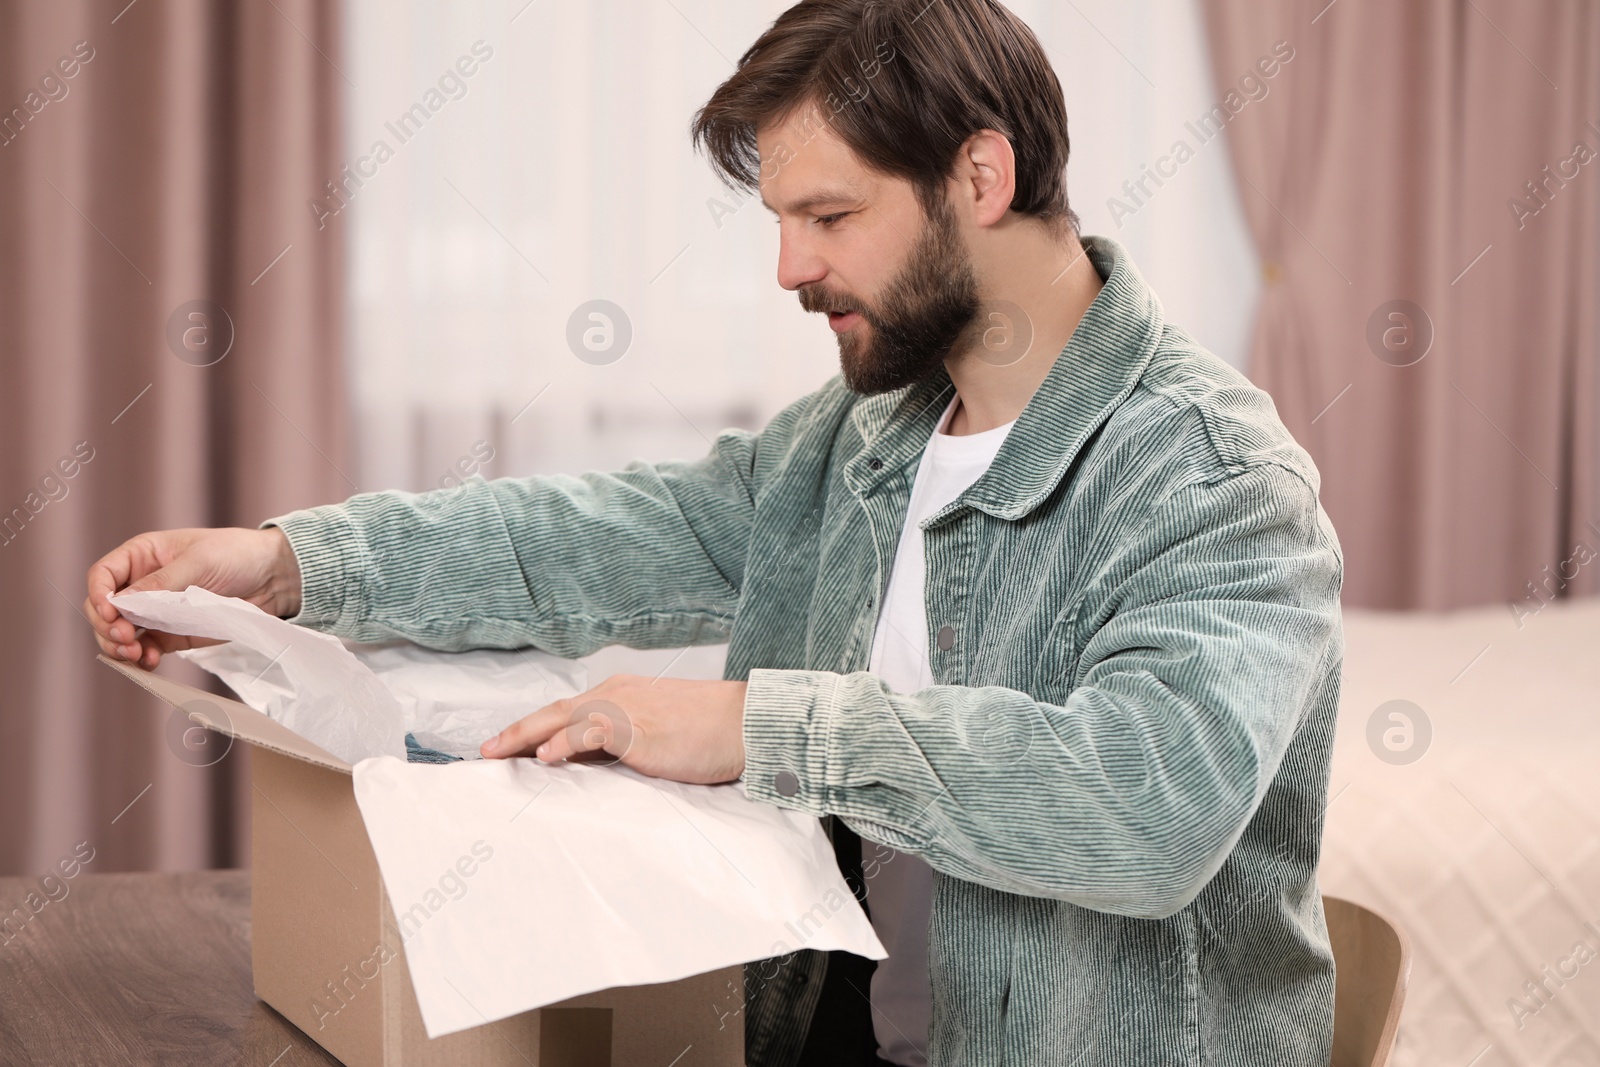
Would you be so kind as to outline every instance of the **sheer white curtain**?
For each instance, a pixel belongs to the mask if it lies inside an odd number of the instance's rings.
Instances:
[[[747,46],[788,4],[764,0],[464,0],[447,4],[348,0],[349,175],[337,174],[319,211],[351,233],[352,366],[362,488],[427,489],[469,472],[495,476],[618,467],[627,461],[701,455],[719,428],[755,427],[837,370],[837,353],[828,327],[776,284],[777,227],[756,201],[732,199],[688,145],[687,123]],[[1244,351],[1258,275],[1220,139],[1204,147],[1130,215],[1107,204],[1184,134],[1184,124],[1217,103],[1195,0],[1054,0],[1013,5],[1044,41],[1064,86],[1073,140],[1068,189],[1087,232],[1111,235],[1128,246],[1175,320],[1232,362]],[[716,673],[715,654],[694,653],[674,666],[675,673]],[[606,668],[643,669],[657,660],[623,655],[603,661]],[[594,319],[579,308],[598,299],[615,306]]]

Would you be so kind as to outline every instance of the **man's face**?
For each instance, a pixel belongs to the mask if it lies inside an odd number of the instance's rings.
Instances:
[[[943,201],[930,217],[924,213],[909,182],[880,176],[866,170],[843,143],[820,124],[828,113],[802,110],[787,122],[758,132],[763,202],[778,215],[780,229],[779,284],[798,293],[802,307],[809,312],[826,312],[838,339],[844,382],[861,394],[881,393],[923,380],[934,373],[979,310],[977,283],[954,211]]]

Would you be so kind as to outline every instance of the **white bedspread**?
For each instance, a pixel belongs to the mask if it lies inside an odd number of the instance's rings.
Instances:
[[[1600,597],[1556,603],[1520,620],[1505,606],[1446,614],[1345,612],[1347,651],[1320,879],[1323,891],[1375,906],[1404,925],[1413,943],[1414,967],[1393,1067],[1485,1067],[1600,1064]],[[1433,732],[1425,752],[1413,762],[1387,763],[1368,742],[1368,724],[1377,708],[1396,699],[1420,706]],[[1524,985],[1544,979],[1545,989],[1536,1000]]]

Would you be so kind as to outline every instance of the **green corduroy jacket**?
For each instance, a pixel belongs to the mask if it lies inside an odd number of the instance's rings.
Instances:
[[[927,638],[935,686],[896,694],[865,669],[919,457],[954,388],[947,375],[873,398],[852,394],[838,377],[784,409],[760,432],[726,429],[700,460],[629,464],[618,472],[493,479],[428,493],[376,492],[266,520],[286,531],[303,573],[303,609],[292,621],[361,641],[401,636],[440,649],[532,647],[575,658],[613,643],[651,649],[728,641],[726,678],[749,681],[743,727],[748,795],[760,801],[842,820],[865,839],[923,857],[935,873],[930,943],[932,1064],[1025,1067],[1326,1067],[1331,1053],[1335,972],[1316,878],[1342,659],[1342,550],[1318,498],[1319,475],[1264,393],[1165,319],[1158,300],[1116,241],[1087,236],[1084,246],[1105,284],[982,477],[925,523]],[[772,958],[747,965],[743,1017],[750,1065],[789,1067],[800,1053],[821,989],[827,954],[781,943]]]

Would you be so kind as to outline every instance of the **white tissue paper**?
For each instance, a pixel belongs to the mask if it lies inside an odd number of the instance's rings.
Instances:
[[[878,960],[887,954],[840,873],[830,842],[815,817],[749,800],[740,785],[696,786],[643,776],[622,765],[545,764],[533,759],[483,760],[431,766],[379,757],[355,767],[355,791],[402,937],[425,1029],[430,1039],[605,988],[663,982],[803,948],[848,950]],[[704,1007],[733,1015],[743,1003],[733,993],[727,1002]]]
[[[145,591],[111,597],[114,607],[136,624],[169,632],[227,639],[227,643],[174,653],[219,677],[246,703],[352,764],[367,756],[383,754],[405,759],[404,733],[411,732],[420,745],[460,757],[475,758],[481,742],[544,705],[588,689],[585,665],[535,649],[440,652],[401,639],[373,644],[348,641],[289,623],[241,599],[220,596],[195,585],[183,591]]]
[[[549,703],[589,689],[585,664],[534,649],[480,649],[457,652],[433,651],[403,639],[371,644],[344,642],[353,655],[372,671],[401,704],[406,728],[422,746],[465,758],[478,758],[481,742]],[[212,669],[201,656],[209,649],[191,651],[190,657],[208,669]]]
[[[141,591],[112,596],[110,601],[124,617],[140,626],[171,633],[221,639],[230,643],[181,653],[222,678],[245,702],[349,763],[377,754],[406,758],[404,714],[397,700],[370,670],[364,669],[338,638],[286,622],[240,598],[225,597],[191,584],[185,591]]]
[[[191,586],[182,592],[148,591],[111,597],[120,613],[145,628],[224,639],[229,643],[176,653],[219,676],[245,702],[353,764],[354,792],[397,920],[426,1032],[431,1039],[599,989],[663,982],[803,948],[847,950],[875,960],[888,956],[838,869],[830,843],[815,817],[751,801],[740,783],[699,787],[641,775],[625,766],[475,758],[481,741],[545,704],[588,689],[585,665],[536,650],[436,652],[402,640],[360,645],[292,624],[243,601]],[[426,746],[467,758],[450,764],[405,763],[404,733]]]

